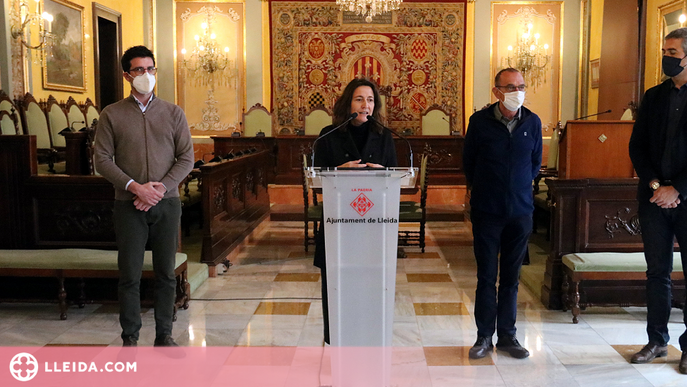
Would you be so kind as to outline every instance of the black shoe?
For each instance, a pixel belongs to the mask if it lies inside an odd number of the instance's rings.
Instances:
[[[687,351],[683,351],[681,356],[681,360],[680,360],[678,369],[680,373],[685,374],[687,374]]]
[[[518,359],[523,359],[529,357],[529,351],[523,347],[522,347],[515,336],[506,336],[502,337],[499,337],[496,347],[498,350],[502,350],[506,352],[511,356]]]
[[[668,355],[667,345],[661,345],[653,343],[647,343],[640,351],[633,355],[631,359],[631,363],[640,364],[648,363],[652,361],[657,357],[664,357]]]
[[[123,338],[123,347],[136,347],[137,345],[137,339],[131,336],[128,336]]]
[[[491,337],[478,337],[474,345],[470,348],[469,353],[469,358],[474,359],[480,359],[485,357],[488,353],[492,351],[493,347],[492,341]]]
[[[157,337],[156,338],[154,342],[154,346],[159,347],[178,347],[178,344],[174,341],[172,337],[168,335],[167,335]]]

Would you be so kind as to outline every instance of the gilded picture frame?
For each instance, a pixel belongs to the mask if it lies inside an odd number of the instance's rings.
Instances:
[[[597,58],[590,61],[590,87],[594,89],[599,88],[599,78],[600,60],[601,59]]]
[[[53,36],[51,44],[44,50],[43,71],[43,88],[45,89],[84,93],[86,89],[85,55],[84,36],[84,14],[82,6],[65,0],[44,0],[44,11],[52,15],[53,20],[48,27]]]

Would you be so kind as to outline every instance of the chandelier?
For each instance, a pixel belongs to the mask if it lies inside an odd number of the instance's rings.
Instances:
[[[35,0],[35,7],[32,7],[30,3],[25,0],[21,0],[12,10],[10,15],[11,21],[11,36],[15,39],[20,39],[22,44],[28,49],[41,50],[52,45],[53,38],[52,29],[53,16],[46,12],[42,12],[42,2],[39,0]],[[36,33],[37,39],[32,39],[33,33]]]
[[[548,52],[549,47],[547,43],[542,45],[538,42],[540,37],[539,33],[532,34],[532,23],[527,23],[527,31],[518,38],[516,47],[508,46],[508,55],[505,59],[507,66],[518,69],[522,74],[527,86],[535,90],[541,85],[546,83],[547,67],[552,57]]]
[[[339,5],[342,11],[347,11],[354,12],[358,15],[365,17],[366,22],[370,23],[375,16],[379,14],[391,11],[398,10],[402,1],[403,0],[336,0],[336,4]]]
[[[203,7],[206,14],[205,22],[201,23],[202,35],[194,35],[195,45],[188,57],[185,47],[181,51],[182,58],[180,62],[181,66],[186,72],[187,78],[196,84],[205,86],[208,85],[214,86],[215,81],[222,85],[228,86],[229,82],[236,77],[236,70],[233,61],[229,59],[229,47],[222,48],[217,41],[217,36],[212,30],[212,26],[215,16],[212,9]]]

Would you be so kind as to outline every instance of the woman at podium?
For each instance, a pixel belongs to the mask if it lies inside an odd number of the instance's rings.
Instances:
[[[314,167],[321,167],[362,168],[369,167],[397,167],[397,160],[394,142],[390,130],[382,124],[382,117],[380,113],[381,101],[376,84],[366,79],[359,79],[355,78],[349,83],[335,103],[333,114],[333,124],[323,128],[316,142],[314,153]],[[324,223],[320,222],[315,248],[314,265],[321,269],[322,287],[322,299],[324,330],[324,342],[330,343],[329,331],[324,228]]]

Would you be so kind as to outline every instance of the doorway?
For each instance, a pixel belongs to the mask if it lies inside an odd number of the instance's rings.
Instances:
[[[93,3],[94,51],[94,65],[96,105],[101,110],[108,105],[123,99],[123,81],[120,60],[122,54],[121,13],[96,3]]]

